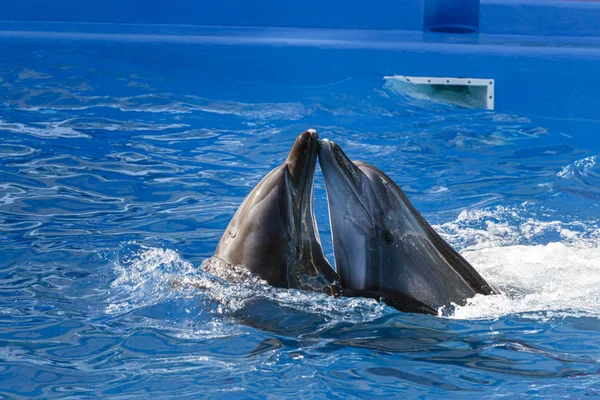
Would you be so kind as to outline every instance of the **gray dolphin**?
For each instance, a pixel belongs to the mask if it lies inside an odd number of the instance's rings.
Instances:
[[[265,176],[245,199],[225,230],[216,249],[215,257],[233,265],[243,265],[254,274],[267,281],[270,285],[285,288],[293,288],[323,292],[334,295],[339,293],[339,278],[323,253],[314,214],[313,199],[313,184],[319,145],[318,136],[316,130],[308,130],[298,136],[285,162]]]
[[[364,162],[352,162],[337,144],[322,139],[319,161],[325,179],[333,241],[336,268],[342,284],[343,295],[369,297],[379,299],[402,311],[437,314],[442,307],[450,308],[453,303],[462,305],[477,293],[492,294],[493,290],[471,265],[445,242],[433,229],[414,207],[400,188],[382,171]]]

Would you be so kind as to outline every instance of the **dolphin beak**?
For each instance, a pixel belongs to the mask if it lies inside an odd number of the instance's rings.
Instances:
[[[360,179],[361,172],[355,164],[350,160],[339,146],[334,142],[327,139],[320,140],[321,151],[320,149],[319,162],[327,181],[327,174],[343,176],[350,186],[356,187],[360,187],[361,177]]]
[[[357,165],[348,158],[341,148],[334,142],[325,139],[320,141],[319,162],[323,175],[327,192],[328,201],[330,205],[330,219],[332,204],[345,204],[350,197],[354,198],[358,204],[364,211],[364,215],[369,216],[370,214],[368,204],[364,199],[365,195],[363,188],[363,178],[367,179]]]
[[[309,129],[298,136],[286,160],[286,164],[292,178],[298,189],[302,189],[306,184],[309,178],[311,180],[315,169],[317,155],[319,150],[319,141],[317,132],[313,129]]]

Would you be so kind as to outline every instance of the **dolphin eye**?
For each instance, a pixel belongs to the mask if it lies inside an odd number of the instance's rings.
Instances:
[[[381,238],[382,242],[385,246],[390,246],[394,241],[393,235],[392,234],[388,229],[384,229],[382,232]]]

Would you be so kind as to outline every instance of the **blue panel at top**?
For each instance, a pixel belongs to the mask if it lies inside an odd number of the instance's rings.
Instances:
[[[423,25],[423,0],[337,0],[333,1],[313,0],[294,1],[284,0],[255,0],[251,1],[231,0],[200,1],[186,0],[54,0],[3,0],[0,12],[0,20],[31,21],[108,22],[120,23],[220,25],[336,28],[355,28],[421,30]]]
[[[471,32],[479,29],[480,33],[497,34],[560,36],[600,36],[600,2],[556,0],[482,0],[479,6],[479,0],[302,0],[218,0],[212,1],[198,0],[3,0],[0,10],[0,21],[39,21],[94,22],[149,24],[176,24],[242,26],[320,28],[353,28],[407,30],[432,30],[444,32]]]
[[[538,0],[482,0],[480,12],[480,32],[491,34],[537,35],[544,36],[600,36],[600,2],[584,1]]]

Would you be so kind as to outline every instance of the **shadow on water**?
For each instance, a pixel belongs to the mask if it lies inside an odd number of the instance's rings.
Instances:
[[[457,367],[530,378],[567,378],[587,376],[600,374],[600,364],[593,357],[558,354],[515,338],[524,326],[529,325],[530,321],[520,321],[518,317],[508,317],[501,320],[462,321],[423,315],[391,312],[371,321],[357,323],[338,321],[324,314],[314,313],[280,305],[269,299],[249,299],[243,307],[233,313],[232,317],[239,323],[275,335],[264,340],[249,353],[248,358],[284,348],[321,353],[341,353],[345,356],[366,351],[372,354],[399,356],[409,365],[413,363]],[[436,386],[448,390],[461,390],[456,386],[419,375],[410,374],[405,370],[385,366],[366,369],[371,374],[411,381],[424,385]],[[542,324],[543,329],[553,329],[553,322]],[[536,336],[529,335],[529,343]]]

